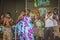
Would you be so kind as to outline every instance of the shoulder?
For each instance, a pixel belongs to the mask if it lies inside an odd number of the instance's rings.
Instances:
[[[4,18],[3,21],[6,21],[7,19],[8,18]]]

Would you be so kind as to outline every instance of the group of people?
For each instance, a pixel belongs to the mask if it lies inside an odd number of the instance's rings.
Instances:
[[[59,20],[57,12],[53,12],[52,14],[51,10],[48,10],[48,12],[42,16],[41,17],[39,13],[35,14],[37,15],[33,14],[32,16],[29,14],[33,13],[28,9],[29,10],[23,10],[18,17],[18,18],[15,24],[16,24],[16,26],[18,34],[18,39],[21,40],[50,40],[48,39],[53,40],[54,40],[54,27],[58,26],[58,20]],[[14,22],[12,18],[11,19],[11,15],[8,11],[5,15],[2,15],[0,19],[1,19],[0,25],[3,24],[4,28],[3,36],[3,40],[12,40],[12,35],[11,28]],[[34,17],[34,15],[35,15],[35,16]]]

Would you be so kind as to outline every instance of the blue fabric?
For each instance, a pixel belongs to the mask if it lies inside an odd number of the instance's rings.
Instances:
[[[26,26],[26,28],[25,28],[25,25],[26,23],[25,23],[25,20],[26,18],[24,17],[24,20],[22,20],[17,23],[16,26],[17,26],[17,30],[18,30],[18,38],[19,38],[19,40],[34,40],[34,35],[33,34],[34,34],[34,29],[32,25],[32,21],[31,18],[27,18],[28,20],[27,21],[28,26]],[[25,24],[24,23],[25,23]],[[31,35],[31,36],[30,36]]]
[[[2,26],[2,32],[4,32],[4,26]]]

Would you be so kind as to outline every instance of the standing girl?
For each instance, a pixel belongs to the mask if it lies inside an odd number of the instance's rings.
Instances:
[[[24,28],[24,40],[34,40],[34,34],[33,36],[34,32],[34,29],[32,25],[32,20],[30,16],[29,15],[30,11],[28,10],[27,10],[26,15],[24,17],[24,26],[23,24]]]
[[[18,18],[16,26],[17,26],[18,35],[18,39],[20,40],[24,40],[24,36],[23,35],[24,31],[22,30],[24,30],[23,25],[23,19],[25,11],[22,11]]]
[[[35,17],[35,24],[34,22],[35,26],[35,30],[34,28],[35,33],[34,31],[36,38],[36,40],[42,40],[42,32],[44,32],[40,29],[42,29],[40,17],[36,16]]]

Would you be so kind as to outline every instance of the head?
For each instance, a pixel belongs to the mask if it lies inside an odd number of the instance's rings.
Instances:
[[[28,10],[27,8],[26,15],[28,15],[29,17],[30,12],[29,8]]]
[[[48,12],[48,14],[51,14],[51,12]]]
[[[57,12],[58,10],[58,8],[54,8],[53,10]]]
[[[24,15],[24,12],[21,12],[20,17],[22,19]]]
[[[59,9],[55,8],[54,7],[53,12],[55,15],[58,14],[58,10]]]
[[[18,18],[18,20],[24,19],[23,18],[25,15],[26,11],[24,9],[20,14]]]
[[[9,12],[8,11],[5,15],[5,17],[10,18],[11,17],[11,13]]]
[[[4,17],[3,13],[0,17],[1,17],[2,20]]]
[[[35,19],[38,19],[38,16],[35,16]]]
[[[51,12],[51,7],[49,7],[47,8],[48,12]]]

